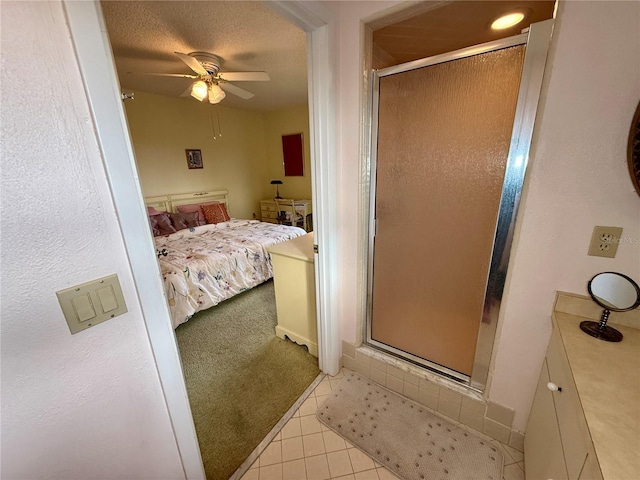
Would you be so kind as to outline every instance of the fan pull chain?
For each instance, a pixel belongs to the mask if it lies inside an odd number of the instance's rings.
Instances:
[[[217,139],[215,128],[215,124],[213,118],[213,114],[211,113],[210,115],[212,130],[214,140],[218,140]]]
[[[220,120],[219,113],[216,113],[217,121],[217,134],[216,132],[216,128],[215,123],[213,117],[213,112],[211,112],[210,115],[212,130],[214,140],[217,140],[218,137],[222,137],[221,126]]]

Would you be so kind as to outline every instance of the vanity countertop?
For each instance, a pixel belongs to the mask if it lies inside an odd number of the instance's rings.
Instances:
[[[611,343],[594,338],[582,332],[578,325],[586,318],[556,311],[554,317],[563,342],[603,476],[605,480],[631,480],[640,479],[640,329],[610,324],[624,334],[624,339],[619,343]]]

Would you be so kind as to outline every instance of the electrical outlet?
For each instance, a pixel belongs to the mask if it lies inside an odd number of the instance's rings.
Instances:
[[[593,232],[589,248],[588,255],[593,256],[599,256],[603,257],[614,258],[616,254],[623,228],[619,227],[595,226]]]

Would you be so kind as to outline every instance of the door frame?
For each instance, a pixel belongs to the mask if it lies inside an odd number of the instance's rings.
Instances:
[[[372,140],[369,152],[369,187],[367,269],[367,297],[364,339],[368,345],[401,357],[435,372],[457,381],[478,392],[484,392],[487,385],[502,297],[513,239],[513,234],[528,161],[537,109],[554,20],[550,19],[530,25],[529,32],[390,67],[371,72],[370,81],[370,95],[368,99],[370,131],[366,135]],[[468,376],[374,340],[371,335],[371,328],[373,304],[373,265],[376,225],[375,213],[378,115],[379,81],[381,77],[481,54],[522,44],[526,46],[518,97],[498,214],[490,267],[485,288],[486,292],[483,311],[479,328],[472,374]]]
[[[99,1],[63,0],[63,5],[94,125],[131,269],[163,393],[186,479],[204,479],[205,475],[183,375],[181,363],[152,239],[149,234],[146,210],[140,186],[113,57]],[[311,152],[311,167],[314,173],[313,189],[315,240],[320,247],[315,259],[318,324],[319,364],[322,371],[334,375],[339,370],[339,345],[336,297],[337,245],[335,231],[337,209],[330,188],[336,182],[336,98],[329,92],[336,91],[334,58],[329,54],[335,48],[331,13],[316,2],[292,1],[277,1],[271,5],[308,34],[308,68]]]

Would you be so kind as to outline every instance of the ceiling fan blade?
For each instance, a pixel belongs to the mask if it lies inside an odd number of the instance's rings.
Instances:
[[[197,75],[181,74],[156,73],[146,72],[127,72],[128,74],[141,75],[159,76],[174,77],[179,77],[184,78],[195,79],[199,77]]]
[[[271,80],[267,72],[261,71],[253,71],[251,72],[220,72],[218,76],[224,80],[229,81],[267,81]]]
[[[201,75],[207,75],[208,73],[200,63],[195,58],[183,53],[178,52],[174,52],[185,64],[195,72]]]
[[[192,86],[193,88],[193,83],[179,96],[182,97],[187,97],[191,96]]]
[[[220,82],[218,85],[225,91],[240,97],[240,98],[247,99],[254,97],[254,94],[236,86],[230,83]]]

